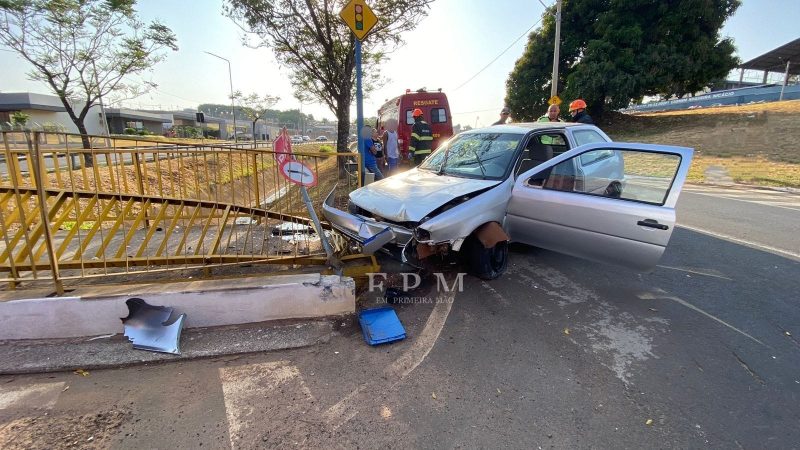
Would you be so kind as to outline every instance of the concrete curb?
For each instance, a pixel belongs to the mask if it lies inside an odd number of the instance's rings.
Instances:
[[[314,274],[301,274],[227,280],[208,280],[163,284],[146,284],[119,286],[95,286],[71,293],[70,297],[24,298],[0,302],[0,340],[72,338],[124,333],[120,318],[128,316],[126,300],[132,297],[142,298],[150,304],[174,307],[174,315],[186,313],[185,328],[213,327],[263,322],[286,319],[304,319],[351,314],[355,312],[355,284],[352,278]]]
[[[181,355],[158,353],[133,349],[131,343],[121,334],[91,338],[0,341],[0,375],[7,375],[71,371],[78,369],[90,370],[120,368],[134,365],[175,362],[197,359],[300,348],[328,342],[336,330],[353,325],[354,314],[340,317],[297,323],[265,323],[234,327],[200,328],[188,330],[181,337]]]

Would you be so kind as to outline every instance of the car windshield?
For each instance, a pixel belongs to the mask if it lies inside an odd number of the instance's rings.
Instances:
[[[434,171],[441,174],[463,177],[490,179],[502,179],[513,162],[515,152],[523,135],[506,133],[470,133],[457,136],[436,151],[422,163],[419,169]]]

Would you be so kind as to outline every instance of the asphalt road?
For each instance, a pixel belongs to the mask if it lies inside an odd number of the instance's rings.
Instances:
[[[0,377],[0,448],[52,448],[74,443],[79,448],[249,448],[284,447],[649,448],[800,448],[800,270],[800,196],[769,191],[689,187],[678,204],[679,224],[658,269],[646,275],[522,246],[514,246],[508,274],[492,283],[465,277],[463,293],[438,295],[429,283],[414,294],[437,302],[398,305],[397,309],[410,337],[401,343],[374,348],[365,345],[357,328],[347,328],[327,344],[299,350],[92,372],[89,376],[70,374]]]

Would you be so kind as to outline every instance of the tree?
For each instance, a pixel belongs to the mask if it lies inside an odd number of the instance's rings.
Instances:
[[[691,0],[655,2],[648,0],[611,1],[607,0],[564,0],[562,14],[562,42],[559,80],[563,83],[562,97],[566,99],[583,98],[588,103],[591,114],[599,118],[607,108],[616,109],[624,107],[647,96],[679,97],[698,91],[715,80],[725,76],[739,61],[734,55],[735,49],[730,39],[720,37],[720,30],[725,22],[738,8],[740,0]],[[517,63],[507,82],[507,100],[514,116],[531,119],[545,110],[550,87],[549,74],[552,70],[553,22],[551,9],[546,11],[542,27],[530,35],[526,51]]]
[[[132,82],[129,77],[142,74],[164,59],[163,49],[177,50],[176,39],[170,28],[156,21],[146,24],[139,21],[134,8],[136,0],[0,0],[0,44],[14,51],[33,66],[28,75],[31,80],[44,82],[60,99],[69,116],[82,135],[83,149],[91,148],[85,123],[89,111],[101,98],[112,94],[121,98],[131,98],[141,94],[149,84]],[[87,164],[91,164],[91,156],[86,154]]]
[[[303,101],[317,100],[325,104],[338,119],[337,151],[346,153],[355,78],[355,37],[337,14],[345,2],[330,0],[228,0],[225,11],[241,28],[258,39],[254,45],[267,46],[273,49],[279,62],[292,72],[291,82],[297,96]],[[384,58],[386,53],[400,44],[402,33],[414,29],[421,19],[427,15],[428,5],[434,0],[372,0],[370,5],[380,20],[362,45],[362,57],[366,67],[374,67]],[[379,81],[379,70],[366,70],[364,81],[365,91],[369,92]]]
[[[10,115],[11,123],[13,127],[21,129],[25,129],[26,125],[30,118],[30,115],[25,113],[21,111],[16,111]]]
[[[260,96],[256,93],[245,96],[239,91],[234,94],[234,98],[239,105],[238,111],[243,115],[251,122],[252,126],[253,141],[257,141],[256,134],[256,123],[260,120],[265,119],[270,107],[274,106],[281,98],[268,95]]]

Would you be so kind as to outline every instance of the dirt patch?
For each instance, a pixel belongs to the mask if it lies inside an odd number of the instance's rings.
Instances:
[[[782,102],[634,115],[611,113],[605,118],[602,128],[615,140],[686,146],[695,148],[695,157],[689,177],[690,181],[700,182],[707,181],[705,173],[709,167],[718,166],[727,170],[732,178],[739,183],[775,186],[800,187],[800,100]]]
[[[129,415],[127,411],[113,409],[108,411],[81,415],[71,415],[67,412],[51,415],[46,414],[36,417],[23,417],[0,425],[0,448],[7,450],[26,449],[99,449],[108,448],[116,431]]]

